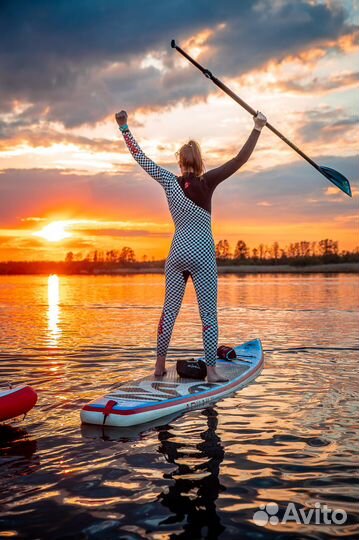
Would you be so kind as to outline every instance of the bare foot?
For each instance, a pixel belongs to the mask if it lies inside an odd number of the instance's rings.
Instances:
[[[154,375],[155,377],[159,377],[163,376],[167,374],[167,370],[163,369],[165,370],[159,371],[161,370],[155,370]]]
[[[167,371],[165,368],[165,359],[160,358],[162,359],[157,359],[155,367],[154,376],[157,377],[163,376],[166,375]]]
[[[230,379],[228,379],[222,376],[217,372],[215,367],[211,366],[207,366],[207,381],[210,382],[226,382]]]

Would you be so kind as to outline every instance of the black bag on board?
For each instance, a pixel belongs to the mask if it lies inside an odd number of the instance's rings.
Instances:
[[[206,378],[207,372],[207,368],[205,362],[201,360],[195,360],[193,359],[188,361],[186,360],[178,360],[176,364],[176,369],[179,376],[183,378],[188,378],[202,380]]]
[[[236,353],[234,349],[228,346],[223,346],[225,345],[221,346],[217,349],[217,354],[218,358],[227,360],[231,360],[236,359],[237,356]]]
[[[189,378],[193,379],[202,380],[206,378],[207,372],[207,368],[206,363],[202,360],[197,360],[193,359],[188,361],[186,360],[178,360],[176,364],[176,370],[178,375],[183,378]],[[218,358],[228,360],[232,360],[237,358],[236,353],[234,349],[228,346],[220,346],[217,350],[217,354]]]

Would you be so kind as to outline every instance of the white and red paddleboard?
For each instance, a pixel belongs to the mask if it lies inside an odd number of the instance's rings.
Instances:
[[[179,378],[175,367],[169,368],[167,374],[162,377],[149,376],[139,380],[122,384],[106,395],[86,404],[81,411],[81,419],[83,423],[99,425],[127,427],[152,421],[162,417],[182,411],[205,407],[235,392],[255,379],[263,367],[264,363],[262,346],[259,338],[235,347],[237,358],[231,361],[217,359],[217,370],[229,380],[221,383],[213,383],[198,380]]]
[[[0,387],[0,422],[11,419],[26,413],[33,408],[37,401],[37,394],[29,385],[19,385],[14,387],[9,386],[7,387]]]

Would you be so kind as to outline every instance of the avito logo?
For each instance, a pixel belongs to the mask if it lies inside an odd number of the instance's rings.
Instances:
[[[347,513],[342,509],[331,509],[326,504],[322,505],[319,502],[315,503],[314,508],[310,508],[306,510],[303,508],[298,509],[292,502],[287,505],[284,515],[281,519],[277,515],[279,508],[277,503],[271,502],[265,505],[261,505],[259,510],[254,513],[253,520],[256,525],[263,526],[267,525],[268,523],[272,525],[283,524],[290,522],[294,522],[300,524],[341,525],[345,523],[347,519]]]

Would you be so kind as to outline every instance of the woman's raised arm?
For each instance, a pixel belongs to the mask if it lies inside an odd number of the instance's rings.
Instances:
[[[257,143],[261,130],[267,121],[266,117],[262,113],[258,112],[254,119],[255,125],[246,142],[236,156],[224,164],[216,168],[206,172],[204,176],[209,186],[214,190],[217,185],[228,178],[236,172],[243,164],[247,162],[253,151]]]
[[[167,194],[169,195],[173,184],[176,178],[174,174],[167,170],[159,166],[146,156],[140,147],[130,131],[127,124],[127,112],[122,111],[118,113],[117,112],[115,117],[124,138],[126,144],[133,157],[146,172],[163,186]]]

